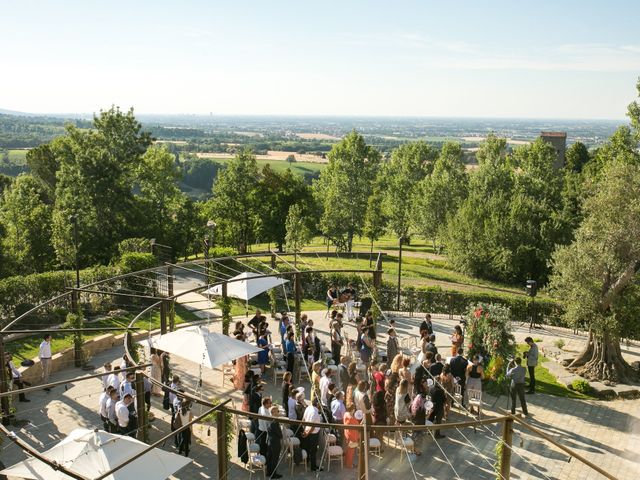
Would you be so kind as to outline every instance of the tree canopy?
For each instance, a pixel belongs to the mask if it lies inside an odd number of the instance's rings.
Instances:
[[[378,172],[380,161],[380,153],[374,148],[366,144],[364,138],[354,130],[334,145],[328,155],[329,162],[327,166],[321,173],[320,177],[315,183],[315,195],[318,202],[322,207],[322,214],[320,218],[320,229],[325,237],[331,240],[340,249],[351,251],[354,236],[362,234],[368,201],[373,182]]]

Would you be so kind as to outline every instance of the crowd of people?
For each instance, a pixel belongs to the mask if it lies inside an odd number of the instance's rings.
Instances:
[[[464,331],[456,324],[450,337],[451,351],[438,352],[431,316],[427,315],[420,327],[419,353],[417,357],[406,353],[400,344],[394,320],[388,320],[386,351],[380,351],[375,322],[371,313],[354,318],[356,333],[351,339],[344,331],[346,314],[336,309],[329,309],[329,330],[326,345],[318,336],[312,319],[302,314],[297,332],[291,318],[284,311],[277,319],[279,341],[274,344],[266,316],[258,309],[247,325],[237,321],[234,333],[235,339],[254,342],[263,350],[256,356],[260,371],[251,368],[249,356],[236,360],[234,386],[243,392],[242,410],[269,417],[275,420],[252,420],[250,430],[266,461],[267,474],[275,478],[280,478],[275,470],[281,451],[281,430],[278,417],[283,416],[295,421],[325,423],[344,450],[345,465],[352,468],[358,443],[359,430],[332,427],[337,424],[351,425],[364,423],[387,428],[375,429],[373,435],[382,442],[385,432],[394,432],[394,425],[437,425],[448,420],[453,402],[458,401],[467,409],[473,408],[468,401],[470,391],[481,392],[484,373],[481,357],[477,355],[467,360],[463,352]],[[280,398],[275,399],[265,394],[263,381],[264,367],[270,361],[274,351],[282,351],[286,364]],[[319,427],[303,426],[294,430],[302,448],[306,450],[312,472],[318,469],[318,442]],[[310,389],[294,384],[294,378],[302,379],[298,369],[308,374]],[[420,455],[421,432],[415,431],[412,435],[415,455]],[[436,440],[446,437],[436,429],[433,436]],[[243,436],[238,445],[239,453],[245,450]],[[509,374],[519,380],[517,369]],[[281,404],[282,409],[274,406],[274,402]],[[518,394],[520,386],[513,390]]]
[[[323,423],[343,449],[346,467],[353,467],[360,434],[360,429],[335,428],[335,425],[358,425],[364,423],[382,428],[373,429],[372,434],[384,448],[384,433],[398,434],[394,425],[438,425],[448,420],[454,402],[459,402],[473,414],[472,406],[467,400],[472,392],[481,393],[484,372],[480,355],[467,359],[464,354],[464,330],[457,324],[450,335],[451,351],[441,353],[438,349],[431,316],[427,314],[419,329],[420,340],[412,353],[400,343],[394,319],[388,320],[386,348],[380,352],[376,323],[370,310],[361,318],[345,307],[344,312],[331,307],[355,298],[355,291],[350,283],[340,294],[332,285],[327,294],[329,328],[327,342],[321,341],[312,319],[302,313],[298,327],[285,311],[277,317],[278,327],[271,329],[267,317],[258,309],[246,325],[241,321],[236,322],[233,335],[237,340],[254,342],[260,349],[254,361],[248,355],[235,360],[234,387],[242,391],[242,410],[263,416],[251,419],[249,430],[264,457],[267,474],[272,478],[281,478],[276,470],[282,456],[283,431],[279,416],[298,422],[291,425],[300,447],[305,450],[312,472],[322,469],[318,457],[321,428],[314,424]],[[138,427],[136,375],[125,355],[119,365],[104,363],[103,390],[98,403],[98,412],[105,431],[135,437]],[[191,405],[178,375],[168,378],[168,354],[151,349],[151,382],[143,375],[144,404],[149,412],[152,396],[163,396],[163,407],[171,412],[171,430],[176,430],[192,421]],[[528,414],[525,396],[526,371],[519,357],[509,362],[506,375],[510,382],[511,412],[515,413],[517,397],[524,414]],[[265,392],[263,379],[268,364],[273,363],[275,351],[282,352],[285,371],[281,387],[280,407]],[[534,393],[538,351],[534,341],[529,337],[524,340],[529,346],[526,362],[530,380],[528,393]],[[52,336],[46,334],[40,346],[43,382],[49,381]],[[179,452],[189,456],[192,431],[188,427],[175,435],[175,445]],[[18,391],[25,384],[10,355],[5,356],[5,369]],[[413,454],[421,455],[420,440],[424,431],[412,431]],[[352,318],[356,334],[350,339],[343,327]],[[239,456],[246,448],[245,436],[239,436]],[[309,389],[293,383],[305,377],[310,383]],[[446,437],[436,428],[432,433],[435,440]],[[19,392],[20,402],[28,402],[24,394]]]

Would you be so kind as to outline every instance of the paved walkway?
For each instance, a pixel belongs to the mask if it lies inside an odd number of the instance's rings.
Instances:
[[[528,398],[533,416],[531,423],[621,479],[635,480],[640,474],[637,447],[640,443],[640,400],[618,400],[610,402],[576,400],[538,394]],[[501,433],[498,425],[487,429],[456,431],[446,431],[447,438],[437,444],[428,438],[422,441],[423,454],[412,462],[399,450],[387,445],[381,461],[373,456],[369,460],[369,478],[380,479],[399,474],[405,478],[436,479],[495,479],[493,468],[495,444]],[[66,388],[58,387],[50,393],[38,392],[30,395],[31,403],[17,403],[17,418],[31,422],[16,433],[41,450],[49,448],[75,428],[100,426],[96,410],[101,387],[98,379],[76,382],[70,381]],[[551,445],[515,426],[512,478],[595,479],[603,477],[574,459],[568,462],[569,457]],[[215,430],[205,425],[194,428],[196,437],[191,454],[194,461],[174,476],[178,479],[217,478],[217,451]],[[233,398],[235,405],[240,405],[240,395],[227,384],[222,388],[220,371],[204,370],[202,376],[204,387],[201,393],[208,398]],[[182,377],[188,389],[197,390],[199,375],[198,366],[174,357],[172,368]],[[152,410],[156,418],[152,423],[151,440],[158,439],[169,431],[168,412],[162,410],[161,399],[154,397]],[[295,478],[330,478],[351,479],[356,477],[356,470],[342,469],[333,462],[331,472],[302,475],[302,467],[295,467]],[[456,321],[435,317],[435,329],[438,337],[437,346],[447,350],[449,335]],[[5,437],[0,449],[0,457],[7,466],[24,458],[24,453]],[[421,318],[397,318],[397,326],[401,336],[415,335]],[[496,415],[497,408],[506,406],[506,397],[494,398],[485,395],[485,415]],[[231,479],[248,479],[250,474],[237,462],[234,438]],[[106,360],[115,360],[122,355],[122,347],[117,347],[93,358],[92,362],[99,366]],[[307,312],[315,321],[321,336],[327,334],[327,323],[322,312]],[[84,372],[71,368],[51,376],[54,381],[82,376]],[[534,332],[544,345],[557,337],[558,332],[548,331]],[[267,391],[279,400],[279,388],[274,388],[272,377],[267,374]],[[580,338],[568,336],[567,346],[579,346]],[[516,336],[520,342],[529,333],[526,329],[517,329]],[[278,471],[288,475],[290,467],[286,458]],[[464,420],[458,413],[452,415],[452,420]],[[352,334],[354,330],[352,325],[347,325],[347,333]],[[628,355],[637,355],[635,346]],[[169,441],[164,448],[174,450]],[[454,465],[457,477],[446,459]],[[220,328],[220,323],[214,323],[212,328]]]

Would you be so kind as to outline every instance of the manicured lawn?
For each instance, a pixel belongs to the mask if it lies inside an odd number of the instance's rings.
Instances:
[[[262,294],[250,300],[248,308],[248,314],[251,317],[257,308],[261,309],[265,314],[269,315],[270,309],[269,299],[267,294]],[[301,308],[303,311],[314,310],[323,310],[327,306],[322,302],[310,299],[302,299],[301,304]],[[232,299],[232,306],[231,315],[236,316],[245,315],[247,311],[245,303],[239,300]],[[293,298],[288,298],[288,305],[284,298],[278,298],[277,303],[277,313],[285,310],[293,312],[294,308],[294,302]]]
[[[22,358],[31,359],[38,356],[39,346],[42,340],[42,336],[31,336],[8,342],[5,347],[6,350],[13,353],[18,358],[15,360],[21,360]],[[53,336],[52,345],[52,353],[57,353],[73,346],[73,333],[62,333],[56,334],[53,329],[51,332]],[[121,318],[105,319],[87,324],[87,327],[95,328],[104,327],[122,327],[122,334],[130,322],[132,318]],[[191,312],[180,305],[176,305],[176,314],[175,318],[176,324],[201,320],[201,319]],[[136,326],[143,329],[155,329],[160,328],[160,319],[159,312],[155,311],[150,317],[150,322],[148,317],[140,321]],[[114,332],[93,332],[82,335],[85,341],[104,334]]]
[[[536,394],[539,393],[553,395],[562,397],[582,399],[593,398],[594,397],[570,390],[565,386],[557,381],[556,377],[548,371],[549,370],[543,365],[551,359],[549,359],[540,353],[539,356],[539,362],[535,369],[536,383]],[[521,357],[526,350],[527,352],[529,348],[527,344],[520,344],[518,347],[518,352]],[[529,381],[527,373],[527,386]]]

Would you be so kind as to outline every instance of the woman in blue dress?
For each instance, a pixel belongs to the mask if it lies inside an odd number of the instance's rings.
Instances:
[[[267,337],[267,330],[261,330],[259,337],[257,341],[257,346],[263,348],[258,354],[258,365],[260,366],[263,376],[265,372],[265,366],[268,362],[269,353],[269,349]]]

